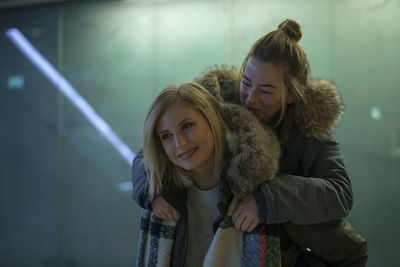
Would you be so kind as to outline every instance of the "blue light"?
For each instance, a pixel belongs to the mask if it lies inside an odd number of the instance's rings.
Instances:
[[[123,192],[130,191],[132,190],[132,182],[122,182],[117,185],[117,186],[119,190]]]
[[[380,120],[382,116],[381,111],[378,107],[374,106],[372,107],[371,108],[371,117],[376,120]]]
[[[129,165],[135,156],[133,152],[118,136],[111,128],[96,112],[90,105],[60,73],[37,51],[18,29],[13,28],[6,31],[6,34],[11,40],[32,63],[56,86],[72,103],[112,145],[120,154]]]
[[[25,80],[24,76],[20,75],[13,75],[15,76],[10,76],[8,79],[8,88],[11,90],[22,90],[24,86],[25,82]]]

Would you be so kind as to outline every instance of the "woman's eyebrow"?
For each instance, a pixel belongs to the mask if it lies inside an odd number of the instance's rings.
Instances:
[[[259,84],[258,86],[262,87],[277,88],[272,84],[267,84],[269,83],[265,84]],[[246,80],[251,82],[251,80],[245,75],[243,75],[243,76]]]
[[[191,119],[191,117],[187,117],[185,118],[178,123],[177,126],[181,126],[183,124],[187,121]],[[157,132],[160,134],[167,133],[170,131],[168,130],[161,130]]]
[[[180,122],[179,121],[178,126],[180,126],[192,118],[188,117],[187,117],[185,118]]]
[[[162,131],[158,131],[158,132],[159,135],[170,132],[167,130],[160,130]]]

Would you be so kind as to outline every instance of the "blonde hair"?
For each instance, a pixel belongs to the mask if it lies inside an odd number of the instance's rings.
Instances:
[[[225,145],[226,126],[223,121],[222,109],[218,101],[205,89],[201,85],[191,82],[187,82],[180,85],[171,85],[162,90],[149,108],[145,121],[143,131],[143,137],[144,143],[143,152],[145,169],[149,183],[149,194],[151,198],[157,193],[161,192],[165,188],[171,186],[183,187],[191,183],[191,179],[183,169],[171,163],[168,158],[164,150],[157,132],[157,126],[160,116],[164,113],[167,108],[173,104],[181,104],[192,108],[199,112],[205,118],[209,125],[214,139],[214,166],[215,174],[218,176],[222,168]]]
[[[300,106],[307,104],[306,94],[309,89],[310,69],[308,61],[305,53],[298,43],[302,36],[300,25],[293,20],[286,19],[278,26],[277,30],[269,32],[254,43],[242,64],[240,72],[240,81],[243,77],[245,68],[249,59],[253,58],[259,61],[264,62],[271,63],[281,68],[284,76],[284,82],[289,94],[293,97],[294,101],[292,104],[286,104],[286,96],[284,91],[281,109],[271,126],[276,129],[280,141],[283,148],[286,144],[295,120],[295,116]]]

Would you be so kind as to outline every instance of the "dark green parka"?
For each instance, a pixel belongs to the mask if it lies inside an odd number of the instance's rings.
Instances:
[[[331,265],[338,266],[365,266],[367,258],[367,249],[366,242],[352,227],[347,221],[343,220],[349,213],[352,207],[353,199],[351,184],[340,152],[339,145],[332,136],[333,128],[340,119],[343,111],[343,103],[338,91],[332,83],[322,80],[313,80],[311,84],[311,89],[307,94],[307,105],[300,108],[300,112],[296,116],[295,126],[291,131],[288,141],[282,152],[280,173],[273,179],[264,184],[254,193],[257,203],[261,220],[271,224],[281,223],[285,233],[282,237],[282,266],[294,266],[298,255],[302,251],[309,251]],[[232,68],[217,68],[210,68],[195,80],[209,90],[221,101],[240,103],[237,87],[239,76],[238,72]],[[311,266],[327,266],[321,262],[310,257]]]

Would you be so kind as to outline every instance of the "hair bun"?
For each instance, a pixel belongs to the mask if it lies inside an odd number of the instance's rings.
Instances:
[[[301,28],[299,24],[295,21],[294,20],[286,19],[281,23],[279,24],[278,29],[284,31],[288,36],[290,38],[297,42],[301,39],[302,35]]]

